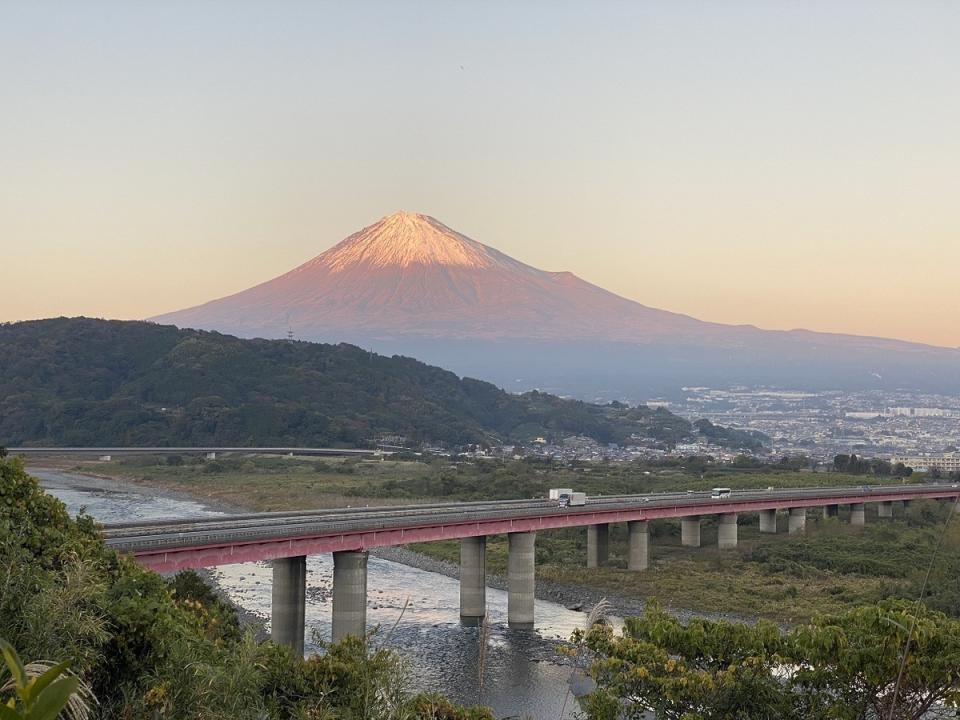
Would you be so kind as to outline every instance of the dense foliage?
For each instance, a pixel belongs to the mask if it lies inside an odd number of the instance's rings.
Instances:
[[[960,622],[912,602],[888,601],[876,606],[864,606],[839,615],[819,617],[782,635],[774,625],[762,621],[753,626],[695,619],[684,625],[655,606],[650,606],[642,618],[628,618],[619,637],[609,626],[597,626],[576,638],[589,660],[589,671],[598,688],[584,700],[591,719],[647,718],[650,710],[658,720],[742,719],[821,720],[859,720],[866,717],[887,720],[919,720],[923,718],[956,717],[960,701]]]
[[[452,720],[484,720],[491,717],[486,710],[457,708],[441,698],[425,695],[411,697],[406,676],[397,655],[385,650],[370,651],[361,640],[351,639],[307,660],[269,642],[259,643],[241,632],[234,613],[191,574],[167,580],[106,549],[89,517],[71,520],[61,502],[44,493],[16,459],[0,459],[0,634],[28,659],[70,660],[72,670],[89,683],[99,701],[102,718],[204,718],[208,720],[361,720],[366,718]]]
[[[601,406],[535,392],[512,396],[491,384],[468,378],[404,357],[383,357],[351,345],[240,339],[224,335],[145,323],[64,318],[0,325],[0,441],[8,446],[29,445],[196,445],[336,445],[365,446],[381,434],[399,435],[411,442],[443,442],[456,445],[584,435],[601,442],[623,443],[632,434],[672,442],[691,434],[690,423],[666,411],[617,404]]]
[[[859,457],[855,454],[839,454],[834,457],[833,464],[835,470],[843,473],[862,475],[871,474],[877,476],[895,475],[902,477],[910,477],[914,471],[902,463],[893,464],[889,461],[884,459]]]

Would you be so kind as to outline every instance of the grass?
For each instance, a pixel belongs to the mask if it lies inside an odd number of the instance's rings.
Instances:
[[[719,484],[734,488],[779,487],[807,487],[821,485],[862,485],[865,481],[862,476],[769,470],[763,472],[712,466],[702,473],[673,468],[647,468],[637,464],[596,464],[570,468],[537,461],[501,462],[497,461],[455,462],[445,458],[422,462],[342,458],[257,457],[229,456],[210,461],[185,456],[121,458],[110,462],[69,460],[67,467],[224,502],[256,510],[338,507],[348,505],[544,497],[550,487],[574,487],[591,495],[657,492],[685,489],[708,489]],[[869,478],[869,482],[900,482],[891,478]]]
[[[256,511],[273,511],[297,509],[317,509],[369,505],[404,504],[415,502],[430,502],[429,498],[394,498],[372,495],[368,491],[371,484],[382,478],[411,478],[418,468],[416,463],[335,458],[320,460],[307,460],[299,458],[230,458],[193,464],[167,465],[165,458],[144,458],[140,457],[107,462],[87,461],[70,463],[70,469],[111,477],[168,491],[187,493],[195,497],[219,502]]]

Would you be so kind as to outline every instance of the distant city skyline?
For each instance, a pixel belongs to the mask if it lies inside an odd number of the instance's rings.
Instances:
[[[960,4],[931,2],[729,2],[454,4],[437,2],[330,4],[308,3],[7,3],[0,7],[0,231],[5,271],[0,288],[0,322],[68,314],[141,319],[221,297],[275,277],[397,209],[425,213],[526,263],[549,270],[565,270],[637,302],[711,321],[886,337],[960,347],[960,288],[949,271],[960,265],[960,97],[952,90],[960,64]]]

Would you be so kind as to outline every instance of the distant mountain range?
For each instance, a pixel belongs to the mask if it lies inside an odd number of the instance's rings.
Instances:
[[[353,343],[382,352],[405,354],[513,388],[545,387],[582,396],[625,396],[675,393],[685,385],[765,384],[801,388],[907,388],[948,392],[960,390],[960,351],[887,339],[811,332],[806,330],[776,331],[706,322],[625,299],[568,273],[541,271],[469,238],[426,215],[397,212],[356,233],[315,258],[285,274],[244,291],[191,308],[151,318],[156,322],[226,332],[245,337],[282,338],[289,333],[306,340]],[[730,282],[750,283],[748,276]]]
[[[458,377],[452,373],[408,358],[381,356],[351,345],[241,339],[212,332],[185,330],[143,322],[61,318],[0,325],[0,445],[125,446],[224,445],[251,446],[367,446],[383,435],[402,436],[410,443],[482,444],[584,435],[601,442],[624,444],[633,434],[670,444],[683,439],[708,439],[733,448],[758,446],[763,436],[745,431],[696,426],[664,409],[591,404],[538,392],[512,395],[486,382]]]

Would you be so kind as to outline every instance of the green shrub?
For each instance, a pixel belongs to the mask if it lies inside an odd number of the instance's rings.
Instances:
[[[90,517],[70,518],[61,502],[44,493],[16,459],[0,459],[0,633],[31,658],[72,658],[75,671],[92,686],[105,718],[162,718],[166,720],[292,720],[307,719],[348,720],[426,718],[441,720],[480,720],[491,717],[484,709],[464,710],[436,699],[410,695],[405,669],[396,654],[382,650],[368,653],[367,646],[356,639],[326,647],[324,653],[306,660],[269,642],[260,644],[241,631],[235,612],[191,571],[166,579],[105,548]]]

